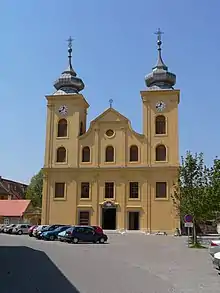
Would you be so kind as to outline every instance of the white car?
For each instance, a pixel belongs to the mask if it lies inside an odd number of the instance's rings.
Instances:
[[[212,240],[210,243],[209,249],[210,255],[214,257],[214,254],[219,252],[220,254],[220,240]]]
[[[214,254],[213,263],[214,267],[220,271],[220,252],[218,252]]]

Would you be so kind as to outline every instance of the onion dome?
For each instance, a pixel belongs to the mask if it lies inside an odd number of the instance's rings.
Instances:
[[[159,28],[158,30],[155,34],[157,35],[158,55],[158,58],[156,66],[152,68],[152,72],[145,77],[145,82],[147,87],[151,89],[172,89],[176,82],[176,76],[175,74],[168,71],[168,68],[163,61],[161,54],[161,44],[162,46],[161,35],[164,32],[161,32]]]
[[[61,76],[55,81],[54,86],[55,87],[57,91],[56,90],[55,94],[76,94],[83,90],[85,86],[83,82],[77,75],[72,66],[72,43],[73,39],[70,37],[68,40],[68,58],[69,64],[66,70],[62,72]]]

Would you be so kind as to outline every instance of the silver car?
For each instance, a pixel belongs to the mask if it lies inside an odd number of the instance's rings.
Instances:
[[[218,253],[215,253],[213,259],[213,263],[214,267],[220,271],[220,252],[216,252]]]
[[[16,234],[20,235],[24,234],[28,234],[28,231],[31,226],[30,224],[18,224],[13,228],[12,233],[12,234]]]
[[[38,232],[40,232],[40,231],[50,225],[40,225],[38,226],[35,228],[34,228],[33,232],[33,236],[36,237]]]

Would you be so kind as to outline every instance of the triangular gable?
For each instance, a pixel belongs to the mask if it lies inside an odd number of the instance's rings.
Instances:
[[[126,122],[130,121],[124,116],[113,108],[109,108],[105,111],[92,121],[93,123],[96,122],[108,122],[123,121],[128,121]]]

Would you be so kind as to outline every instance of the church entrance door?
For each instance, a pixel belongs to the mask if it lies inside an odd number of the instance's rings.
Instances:
[[[110,202],[106,202],[102,207],[102,228],[105,230],[116,230],[116,206],[114,204],[110,204]]]

